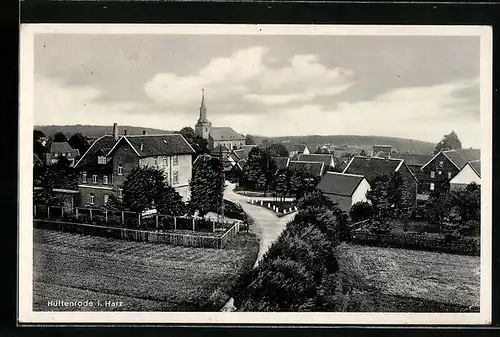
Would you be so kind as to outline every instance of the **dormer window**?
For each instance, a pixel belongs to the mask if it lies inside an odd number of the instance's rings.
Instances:
[[[106,164],[106,157],[104,156],[98,156],[98,164]]]

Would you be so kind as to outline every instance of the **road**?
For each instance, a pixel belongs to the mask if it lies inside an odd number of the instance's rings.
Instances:
[[[295,212],[289,214],[282,217],[278,217],[271,211],[259,206],[249,204],[248,199],[257,200],[264,199],[261,197],[253,197],[240,195],[234,192],[235,185],[228,182],[224,192],[224,198],[233,202],[240,204],[245,212],[254,219],[255,224],[256,235],[258,235],[260,239],[260,245],[258,257],[255,264],[255,267],[271,245],[279,236],[286,226],[286,224],[294,218]]]

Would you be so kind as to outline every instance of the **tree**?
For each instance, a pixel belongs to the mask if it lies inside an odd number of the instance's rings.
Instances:
[[[56,142],[67,142],[67,139],[64,133],[60,132],[58,132],[54,134],[53,141]]]
[[[429,197],[424,206],[426,211],[426,215],[429,221],[433,223],[440,223],[448,213],[453,205],[453,196],[450,192],[446,182],[442,180],[436,187],[436,189],[429,194]]]
[[[89,144],[86,138],[80,133],[75,133],[75,134],[71,136],[68,140],[68,144],[74,149],[78,149],[80,156],[84,156],[82,155],[88,150],[89,146]]]
[[[182,199],[181,195],[172,187],[168,185],[165,185],[160,199],[158,203],[157,209],[160,214],[175,216],[181,216],[187,214],[187,208]]]
[[[276,170],[277,170],[277,166],[269,151],[256,147],[250,151],[247,162],[243,171],[242,181],[244,187],[251,189],[259,189],[264,190],[266,194],[268,190],[272,185]]]
[[[245,144],[248,145],[255,145],[256,143],[252,135],[248,134],[245,137]]]
[[[189,142],[187,143],[193,144],[195,141],[196,135],[194,129],[191,127],[184,127],[178,132]]]
[[[284,145],[279,143],[271,143],[267,148],[267,149],[272,157],[287,157],[289,156],[289,152],[288,151]]]
[[[365,150],[363,148],[360,154],[360,156],[364,156],[364,157],[368,156]]]
[[[40,138],[45,137],[45,135],[41,130],[35,129],[33,133],[33,137],[34,141],[38,141]]]
[[[73,190],[77,190],[77,177],[76,173],[72,167],[71,168],[69,162],[65,157],[61,157],[58,162],[53,165],[37,168],[34,172],[34,186],[43,188],[41,190],[37,190],[34,196],[35,202],[36,204],[54,205],[59,204],[59,200],[55,196],[53,189],[57,188]]]
[[[286,197],[290,188],[290,172],[285,169],[281,169],[277,174],[275,180],[274,178],[273,187],[274,191],[276,192],[278,197],[279,197],[281,202],[283,202],[285,197]]]
[[[152,207],[156,207],[160,203],[165,187],[165,179],[163,171],[159,169],[150,167],[145,167],[143,168],[135,168],[128,174],[123,186],[123,204],[126,209],[129,209],[135,212],[141,212]]]
[[[301,198],[308,193],[313,192],[320,178],[314,176],[312,173],[307,170],[303,169],[294,170],[291,174],[290,183],[290,191],[292,191],[297,199]]]
[[[461,237],[462,235],[461,227],[461,223],[462,219],[460,215],[460,210],[458,206],[454,206],[449,211],[445,219],[442,227],[442,231],[445,236],[445,241],[452,241],[457,239]]]
[[[198,212],[200,216],[203,216],[209,212],[220,209],[223,197],[224,185],[224,180],[221,161],[217,158],[212,157],[208,157],[199,165],[194,169],[190,185],[191,196],[190,205],[192,212]]]
[[[436,145],[434,153],[436,154],[442,150],[449,149],[447,150],[456,149],[461,149],[462,147],[461,141],[459,139],[457,134],[453,131],[451,133],[443,136],[442,140],[438,143]]]
[[[201,154],[208,153],[208,144],[207,140],[206,140],[201,137],[197,136],[193,128],[189,127],[183,127],[179,132],[193,148],[195,150],[196,154],[197,155]]]
[[[352,222],[356,222],[365,220],[370,218],[373,214],[373,208],[371,204],[367,202],[356,202],[351,208],[349,212],[350,217]]]
[[[371,189],[366,193],[366,197],[370,202],[374,210],[375,218],[385,220],[391,216],[392,208],[391,198],[389,194],[391,179],[389,175],[381,175],[376,177],[371,185]]]
[[[113,195],[110,195],[106,204],[105,207],[110,210],[121,211],[124,209],[122,200],[112,194]]]

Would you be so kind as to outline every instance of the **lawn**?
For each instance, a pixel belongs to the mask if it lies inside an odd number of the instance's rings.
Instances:
[[[377,311],[399,311],[391,305],[405,307],[404,303],[395,303],[394,298],[400,301],[419,302],[422,307],[418,311],[431,311],[435,307],[446,307],[450,310],[457,308],[471,308],[472,312],[479,307],[480,287],[480,257],[437,253],[421,251],[353,245],[344,243],[338,247],[338,256],[341,273],[359,290],[364,290],[375,296],[391,298],[389,307],[379,307]]]
[[[225,249],[214,249],[183,247],[127,241],[44,230],[34,230],[34,289],[33,300],[34,310],[61,310],[47,307],[47,302],[51,300],[63,300],[67,301],[84,300],[102,301],[113,300],[124,302],[121,308],[96,308],[92,310],[159,311],[218,311],[228,298],[227,293],[239,274],[245,270],[252,268],[258,253],[258,240],[253,234],[242,233],[233,239]]]

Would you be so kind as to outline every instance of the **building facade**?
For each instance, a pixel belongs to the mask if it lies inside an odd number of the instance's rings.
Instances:
[[[481,186],[481,173],[480,164],[481,164],[479,160],[476,161],[472,161],[467,163],[450,181],[450,190],[454,191],[463,190],[470,184],[474,183]]]
[[[370,189],[370,185],[367,179],[360,175],[347,174],[331,172],[326,172],[322,179],[318,184],[317,187],[323,194],[326,197],[333,202],[336,203],[339,208],[345,212],[349,212],[351,208],[355,203],[362,202],[369,202],[365,195]]]
[[[74,166],[76,158],[78,158],[80,154],[79,155],[79,150],[71,148],[71,146],[66,142],[51,142],[49,150],[46,154],[46,165],[51,165],[57,163],[61,157],[65,157],[69,162],[70,166]]]

